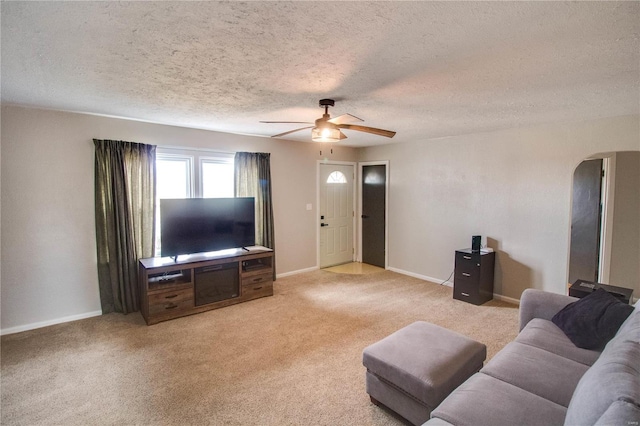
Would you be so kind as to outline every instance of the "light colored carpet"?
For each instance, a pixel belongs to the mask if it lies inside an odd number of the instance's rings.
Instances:
[[[279,279],[274,285],[274,296],[147,327],[139,313],[127,315],[112,314],[1,337],[1,424],[6,425],[101,425],[105,424],[174,425],[400,425],[398,420],[370,403],[364,388],[363,348],[415,320],[425,320],[462,333],[486,344],[490,357],[517,335],[517,307],[496,300],[478,307],[452,299],[452,289],[387,271],[363,275],[339,274],[320,270]]]

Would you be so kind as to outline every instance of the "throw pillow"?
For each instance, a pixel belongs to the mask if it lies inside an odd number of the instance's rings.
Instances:
[[[602,350],[609,340],[613,338],[623,322],[633,311],[633,307],[620,301],[604,289],[600,288],[583,298],[566,306],[552,318],[552,322],[562,330],[577,347],[588,349]]]

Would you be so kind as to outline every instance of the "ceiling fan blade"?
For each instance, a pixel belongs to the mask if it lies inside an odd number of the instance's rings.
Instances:
[[[312,122],[303,122],[293,121],[295,122],[289,121],[258,121],[261,123],[270,123],[289,124],[315,124]]]
[[[296,129],[282,133],[271,136],[272,138],[284,136],[298,131],[307,129],[315,127],[313,126],[307,126],[309,127],[305,127]]]
[[[346,139],[347,137],[344,133],[340,131],[340,140]]]
[[[339,124],[336,126],[342,129],[346,129],[359,131],[373,134],[386,137],[392,138],[396,133],[395,131],[391,131],[387,130],[364,126],[348,124]]]
[[[347,113],[333,118],[328,120],[330,122],[336,124],[344,124],[352,122],[360,122],[365,121],[357,117]]]

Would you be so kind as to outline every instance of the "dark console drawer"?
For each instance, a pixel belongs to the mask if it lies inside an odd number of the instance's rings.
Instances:
[[[456,256],[455,260],[462,265],[468,264],[469,265],[478,265],[481,260],[481,254],[477,253],[471,253],[460,251],[456,251]]]
[[[456,264],[454,277],[456,280],[461,279],[466,279],[477,280],[480,275],[480,268],[476,266],[460,266]]]
[[[479,292],[479,288],[476,282],[472,280],[466,279],[460,279],[456,278],[454,286],[454,299],[466,301],[472,303],[477,304],[478,300]]]

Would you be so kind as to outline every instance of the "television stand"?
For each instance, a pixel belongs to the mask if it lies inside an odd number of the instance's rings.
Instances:
[[[139,264],[139,282],[141,298],[141,313],[148,325],[177,318],[273,295],[273,250],[259,246],[229,251],[206,253],[184,256],[184,259],[166,257],[140,259]]]

